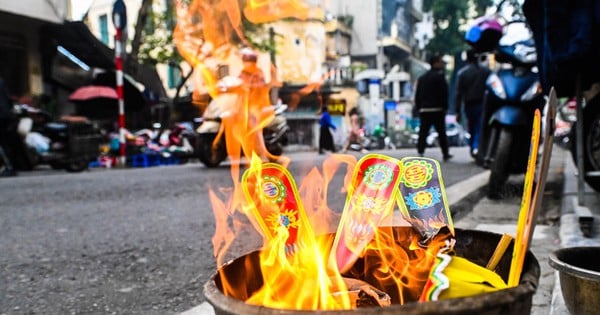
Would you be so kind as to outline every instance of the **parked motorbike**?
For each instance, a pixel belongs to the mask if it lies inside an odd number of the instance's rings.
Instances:
[[[573,146],[573,137],[575,134],[573,125],[576,121],[576,102],[575,98],[572,98],[558,105],[557,109],[557,113],[555,121],[554,142],[558,145],[566,149],[571,149]]]
[[[573,97],[577,99],[575,113],[576,121],[572,126],[572,135],[569,139],[574,162],[577,166],[577,172],[591,187],[600,193],[600,107],[598,93],[598,85],[600,81],[600,76],[598,56],[600,52],[600,45],[598,45],[598,12],[600,8],[598,1],[567,1],[563,2],[524,0],[522,7],[524,16],[531,27],[536,43],[540,70],[544,91],[548,94],[552,88],[558,97]],[[578,181],[579,202],[583,202],[583,193],[584,187]]]
[[[590,100],[583,108],[583,129],[583,170],[585,174],[584,178],[586,183],[595,190],[600,192],[600,177],[598,174],[600,171],[600,103],[600,93]],[[570,139],[572,139],[571,152],[573,160],[577,166],[578,161],[577,156],[577,135],[576,131],[578,122],[574,121],[571,127]]]
[[[542,110],[545,102],[536,68],[536,52],[532,38],[508,44],[499,44],[495,51],[496,60],[500,65],[499,69],[491,74],[486,83],[487,89],[484,104],[484,113],[482,131],[477,161],[485,167],[490,168],[491,172],[488,185],[490,198],[499,198],[501,189],[510,174],[517,174],[526,172],[530,143],[530,138],[534,113],[536,109]]]
[[[133,134],[137,139],[141,138],[140,145],[161,154],[163,157],[168,158],[172,156],[176,157],[179,164],[184,164],[188,162],[190,158],[194,157],[194,148],[192,144],[196,142],[195,133],[191,124],[181,123],[175,123],[171,129],[163,128],[160,123],[153,123],[153,129],[142,129],[137,131]]]
[[[196,130],[197,136],[195,149],[197,157],[206,166],[211,168],[216,167],[227,158],[227,154],[225,138],[222,134],[216,144],[215,141],[221,128],[221,124],[223,119],[238,112],[236,108],[238,95],[229,92],[241,84],[237,79],[229,78],[230,82],[225,82],[222,86],[223,93],[211,101],[205,110],[200,121],[200,125]],[[284,114],[287,109],[287,105],[283,104],[277,104],[275,105],[267,106],[262,110],[274,112],[274,117],[262,131],[264,141],[267,151],[271,154],[277,156],[283,154],[283,146],[287,145],[287,140],[286,133],[289,129],[286,118]]]
[[[15,109],[19,119],[18,132],[20,139],[15,150],[19,153],[15,162],[20,169],[29,170],[40,164],[48,164],[54,169],[65,169],[69,172],[80,172],[88,168],[89,163],[99,157],[99,148],[102,136],[97,128],[87,120],[79,119],[67,119],[56,121],[36,120],[35,117],[49,117],[49,115],[43,115],[41,111],[31,108],[26,105],[17,105]]]
[[[446,126],[446,135],[449,146],[454,146],[459,147],[463,146],[468,145],[469,141],[470,135],[460,124],[455,121],[447,121]],[[429,133],[426,139],[426,147],[435,147],[439,146],[439,134],[432,128]],[[410,136],[410,144],[416,146],[418,142],[418,135],[420,126],[416,126],[415,130]]]

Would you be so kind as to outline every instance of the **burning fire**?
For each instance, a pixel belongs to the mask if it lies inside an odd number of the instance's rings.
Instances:
[[[280,159],[280,164],[265,164],[264,161],[277,159],[266,150],[261,131],[273,118],[273,112],[267,109],[270,104],[269,89],[278,82],[273,70],[263,74],[264,84],[254,85],[242,79],[243,84],[224,92],[218,74],[219,67],[226,64],[232,70],[247,70],[240,58],[240,47],[250,45],[241,28],[243,17],[253,23],[265,23],[292,17],[305,20],[320,10],[301,1],[175,0],[178,23],[173,36],[180,53],[197,71],[195,90],[204,90],[231,114],[223,117],[219,137],[225,137],[229,159],[239,160],[244,154],[251,164],[240,181],[240,163],[232,163],[231,172],[234,188],[209,191],[217,228],[212,242],[218,266],[223,266],[231,245],[248,227],[238,215],[246,216],[254,228],[261,233],[264,245],[259,256],[260,270],[248,270],[242,279],[220,274],[223,294],[243,300],[247,303],[281,309],[316,310],[350,309],[358,306],[356,288],[348,278],[361,279],[360,289],[372,292],[381,290],[389,295],[391,303],[400,304],[418,300],[440,249],[446,245],[444,237],[428,238],[426,247],[421,245],[422,237],[408,228],[403,233],[381,224],[390,220],[396,203],[396,183],[389,175],[399,176],[399,169],[374,168],[356,174],[357,160],[351,155],[333,155],[324,162],[322,170],[312,169],[298,187],[284,167],[290,160]],[[360,212],[346,220],[327,205],[327,192],[334,175],[344,164],[347,169],[343,186],[353,207]],[[424,207],[440,200],[435,198],[437,191],[411,194],[414,207]],[[330,230],[340,222],[349,224],[339,230],[345,236],[335,241]],[[420,222],[425,228],[439,230],[438,220],[450,219],[442,215],[438,219]],[[340,241],[352,256],[350,261],[339,261],[347,252],[334,252]],[[423,181],[425,177],[416,168],[405,177]],[[360,179],[369,178],[371,186],[365,188],[353,182],[358,174]],[[390,187],[384,197],[377,195],[381,185]],[[308,85],[301,93],[309,93],[318,83]]]
[[[242,180],[246,202],[232,199],[226,204],[211,193],[217,224],[217,231],[213,240],[220,240],[215,245],[233,241],[236,232],[223,223],[233,210],[225,205],[238,204],[251,221],[256,229],[262,233],[264,243],[257,265],[250,261],[246,263],[249,269],[244,279],[226,274],[219,274],[224,294],[243,300],[247,303],[279,309],[310,310],[335,310],[356,308],[358,303],[356,288],[351,288],[352,279],[359,279],[367,286],[387,293],[390,303],[401,304],[418,300],[440,249],[446,244],[443,238],[435,238],[425,247],[418,244],[420,236],[408,227],[400,232],[390,227],[378,227],[368,218],[371,213],[381,213],[391,204],[381,198],[374,199],[377,204],[371,204],[368,196],[363,194],[365,187],[355,189],[351,203],[361,211],[368,210],[363,218],[353,218],[350,222],[351,230],[349,234],[360,237],[359,244],[364,241],[368,243],[357,262],[347,272],[341,272],[332,261],[332,251],[335,243],[330,228],[336,225],[340,217],[326,205],[326,192],[334,174],[345,163],[348,169],[344,180],[351,194],[356,183],[356,173],[352,176],[357,163],[352,155],[332,155],[323,163],[322,174],[315,168],[306,175],[298,190],[291,175],[280,165],[270,163],[264,164],[258,157],[253,159]],[[376,188],[387,183],[380,168],[373,167],[357,178],[372,178]],[[394,208],[395,200],[392,195],[389,199]],[[228,246],[221,246],[221,250],[226,250]],[[219,257],[223,251],[214,253]],[[391,212],[385,215],[388,220]],[[322,234],[314,233],[318,229]]]

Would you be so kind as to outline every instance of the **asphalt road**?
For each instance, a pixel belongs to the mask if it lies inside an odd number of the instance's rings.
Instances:
[[[21,173],[19,177],[0,179],[0,297],[0,314],[172,314],[186,310],[203,302],[202,287],[216,268],[211,239],[215,231],[215,221],[209,199],[208,189],[213,188],[219,196],[224,196],[231,190],[232,182],[227,164],[215,169],[207,169],[197,162],[185,165],[139,169],[96,169],[76,174],[44,169]],[[456,158],[441,165],[447,187],[482,171],[470,159],[466,148],[452,148]],[[315,166],[319,171],[326,156],[311,152],[289,153],[292,162],[288,168],[299,184]],[[235,239],[229,254],[234,257],[260,246],[260,236],[249,227],[245,218],[235,217],[242,224],[243,236]],[[329,188],[328,203],[331,209],[342,210],[345,194],[340,192],[345,170],[343,167],[334,177]],[[416,154],[415,149],[400,149],[385,153],[396,158]],[[442,159],[438,147],[426,151],[426,156]]]

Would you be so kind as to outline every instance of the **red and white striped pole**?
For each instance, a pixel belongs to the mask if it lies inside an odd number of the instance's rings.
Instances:
[[[126,163],[126,153],[125,130],[125,115],[124,104],[123,81],[123,72],[122,51],[121,30],[117,28],[115,38],[115,54],[116,76],[116,88],[118,99],[119,121],[118,119],[119,127],[119,137],[120,149],[119,164],[123,167]]]
[[[122,58],[123,48],[122,34],[127,24],[126,9],[123,0],[116,0],[113,7],[113,22],[116,28],[115,43],[115,58],[116,80],[116,87],[118,98],[119,120],[119,135],[120,149],[119,164],[121,166],[125,166],[126,162],[125,122],[124,98],[123,87],[123,62]]]

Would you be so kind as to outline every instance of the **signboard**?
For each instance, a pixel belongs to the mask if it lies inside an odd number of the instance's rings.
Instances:
[[[328,108],[330,115],[334,116],[335,115],[340,116],[344,116],[345,115],[346,107],[346,100],[344,99],[329,99],[327,103]]]
[[[112,13],[113,21],[115,28],[119,30],[119,31],[123,31],[126,28],[127,24],[127,16],[126,7],[123,1],[124,0],[116,0],[113,6],[113,11]]]
[[[393,100],[385,100],[384,102],[384,106],[385,110],[396,110],[397,102]]]

